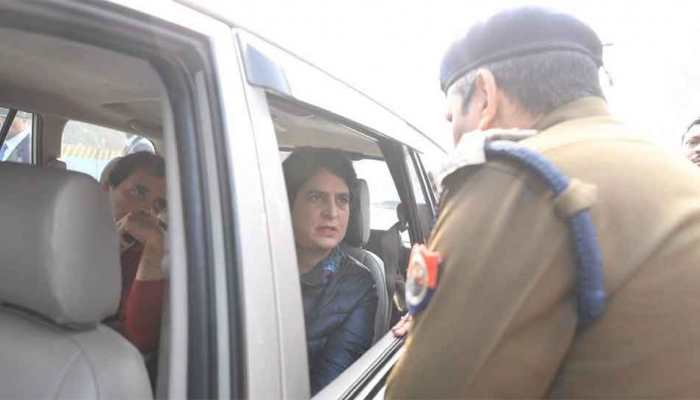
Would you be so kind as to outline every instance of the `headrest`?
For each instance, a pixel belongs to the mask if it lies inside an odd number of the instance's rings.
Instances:
[[[3,187],[0,196],[0,303],[7,303],[35,312],[61,325],[92,325],[115,313],[119,302],[121,279],[117,238],[108,199],[95,180],[84,174],[50,168],[41,168],[13,163],[1,163],[0,168],[0,181]]]
[[[396,208],[397,218],[400,223],[404,224],[408,222],[408,218],[407,211],[406,207],[404,203],[399,203]]]
[[[47,167],[60,169],[65,170],[67,169],[67,165],[64,161],[56,159],[57,158],[51,158],[46,164]]]
[[[349,245],[355,247],[363,247],[369,239],[370,234],[369,195],[369,189],[366,181],[362,179],[357,179],[351,189],[352,196],[350,210],[350,218],[346,235],[344,241]]]
[[[406,207],[404,203],[399,203],[396,208],[397,221],[390,229],[396,230],[400,232],[405,231],[408,227],[408,218],[407,211]]]

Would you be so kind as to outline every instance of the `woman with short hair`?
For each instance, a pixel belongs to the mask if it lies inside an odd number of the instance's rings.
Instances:
[[[314,149],[306,148],[295,151],[283,162],[283,166],[291,212],[302,292],[312,393],[316,393],[339,375],[371,346],[374,330],[374,321],[377,305],[377,295],[373,279],[367,267],[345,253],[340,245],[345,236],[350,216],[351,189],[357,177],[351,163],[340,151],[327,149]]]

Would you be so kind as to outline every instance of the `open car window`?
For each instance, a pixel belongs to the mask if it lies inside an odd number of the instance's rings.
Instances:
[[[358,178],[363,179],[367,182],[370,194],[370,228],[374,230],[389,230],[397,221],[397,208],[400,203],[400,199],[395,184],[387,167],[386,161],[373,159],[356,160],[353,165],[357,173]]]
[[[298,277],[302,282],[301,289],[304,306],[307,339],[311,334],[312,340],[308,341],[310,377],[313,395],[315,388],[321,396],[332,395],[349,386],[362,385],[368,373],[390,361],[394,350],[394,342],[391,337],[384,337],[405,310],[393,300],[401,277],[401,265],[407,257],[411,243],[407,233],[409,221],[405,219],[407,214],[401,200],[412,198],[406,194],[412,190],[409,182],[412,177],[406,172],[408,179],[403,187],[398,185],[389,165],[390,157],[384,154],[383,140],[398,148],[401,144],[389,138],[378,136],[339,118],[296,102],[283,100],[268,95],[269,104],[279,148],[279,159],[283,163],[296,148],[334,149],[351,161],[358,179],[365,181],[369,204],[365,207],[353,206],[349,224],[353,226],[346,234],[341,245],[355,259],[361,261],[372,276],[377,297],[376,312],[369,323],[375,328],[369,345],[360,352],[354,352],[355,357],[334,372],[334,380],[324,382],[328,385],[319,387],[313,374],[319,374],[319,351],[313,347],[317,333],[313,327],[318,315],[314,310],[305,310],[312,296],[304,275]],[[361,202],[364,193],[353,192],[353,201]],[[358,239],[357,226],[366,231],[364,239]],[[332,303],[338,299],[326,298],[321,301]],[[405,168],[399,161],[393,170]],[[293,225],[293,232],[305,231]],[[424,198],[416,197],[424,204]],[[361,209],[362,217],[356,214]],[[300,250],[296,239],[298,255]]]

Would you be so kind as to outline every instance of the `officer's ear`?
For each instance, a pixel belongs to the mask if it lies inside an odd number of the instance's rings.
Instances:
[[[481,97],[480,105],[481,109],[480,112],[478,130],[486,130],[494,127],[499,111],[499,107],[501,103],[500,92],[496,84],[495,78],[492,72],[486,69],[478,69],[475,84],[475,95]]]

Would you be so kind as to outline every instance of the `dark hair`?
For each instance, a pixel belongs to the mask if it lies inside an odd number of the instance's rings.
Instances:
[[[578,52],[568,51],[553,51],[512,58],[486,65],[482,67],[492,72],[499,88],[522,106],[525,111],[535,115],[548,113],[565,104],[583,97],[592,96],[604,98],[600,84],[597,65],[591,58]],[[466,74],[461,92],[464,97],[464,108],[468,106],[468,98],[476,76],[476,69]]]
[[[350,191],[357,178],[356,173],[350,160],[340,150],[321,148],[301,148],[294,151],[283,163],[284,178],[285,178],[289,203],[291,207],[300,188],[320,170],[325,169],[342,179],[346,184]]]
[[[148,152],[143,151],[130,154],[117,159],[109,172],[108,179],[109,186],[116,187],[136,171],[140,169],[145,170],[152,176],[161,177],[165,177],[165,165],[164,160],[161,156]]]

